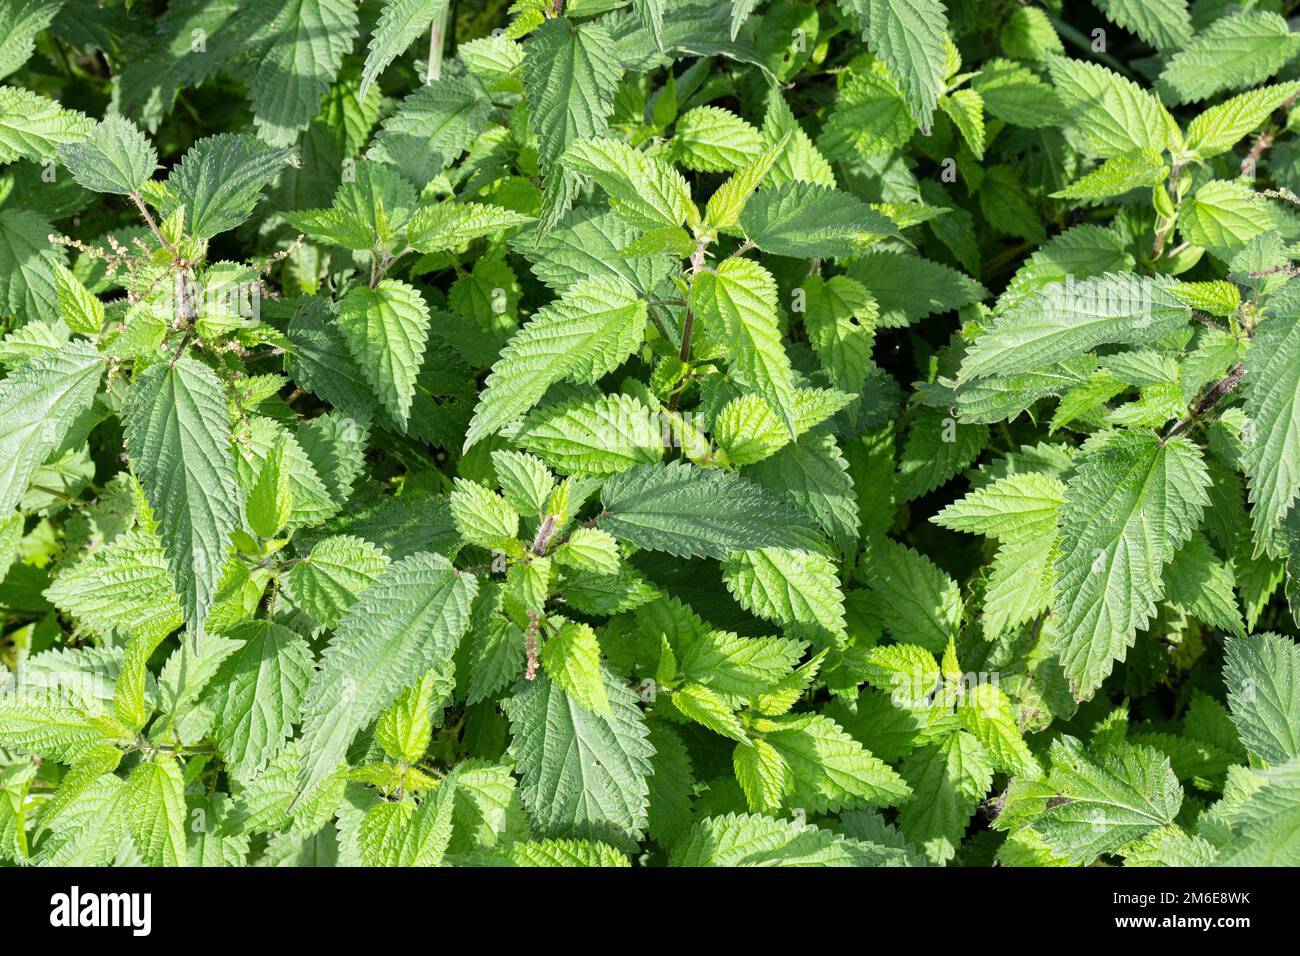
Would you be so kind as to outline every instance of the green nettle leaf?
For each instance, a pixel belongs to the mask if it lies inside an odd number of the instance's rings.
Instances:
[[[99,334],[103,326],[105,313],[103,304],[95,297],[78,277],[62,265],[55,265],[55,285],[60,316],[71,332],[92,335]]]
[[[407,240],[413,248],[425,252],[435,252],[455,249],[476,238],[497,233],[509,228],[531,222],[530,217],[494,205],[474,203],[439,203],[420,207],[407,223]]]
[[[1217,19],[1170,58],[1158,82],[1166,101],[1178,103],[1201,101],[1224,89],[1239,89],[1262,81],[1274,73],[1300,51],[1300,37],[1293,33],[1285,19],[1276,13],[1259,10],[1243,10]]]
[[[635,289],[625,281],[608,278],[593,278],[570,287],[560,299],[539,310],[530,323],[512,338],[491,370],[465,439],[466,448],[518,419],[542,398],[548,388],[559,381],[592,382],[616,368],[639,346],[643,338],[647,312]]]
[[[527,98],[529,127],[538,137],[538,158],[547,176],[553,211],[547,218],[548,225],[571,204],[571,187],[553,166],[572,143],[602,135],[607,129],[623,68],[616,56],[613,38],[602,24],[590,21],[579,25],[564,17],[546,21],[525,41],[522,68],[524,90]]]
[[[94,633],[104,635],[130,635],[144,632],[160,638],[183,624],[180,605],[163,546],[156,536],[136,530],[118,536],[112,543],[59,573],[44,595],[50,602]]]
[[[1138,188],[1155,186],[1166,178],[1168,170],[1160,153],[1154,149],[1144,148],[1120,154],[1109,159],[1094,171],[1071,184],[1068,188],[1052,193],[1053,198],[1089,200],[1099,200],[1122,195]]]
[[[704,269],[695,275],[690,289],[690,306],[709,333],[722,341],[742,383],[766,398],[794,438],[799,433],[795,422],[793,377],[789,359],[782,345],[778,322],[775,279],[761,266],[744,258],[730,258],[720,263],[715,270]]]
[[[560,474],[605,475],[624,471],[639,464],[658,462],[664,453],[667,422],[633,396],[611,395],[595,400],[540,407],[526,417],[512,439],[520,446],[538,456]]]
[[[148,866],[184,866],[187,859],[185,828],[187,813],[184,782],[181,767],[173,757],[161,753],[152,761],[139,764],[128,777],[123,795],[130,833],[141,856]]]
[[[1248,478],[1255,540],[1262,542],[1278,527],[1291,509],[1300,490],[1300,329],[1300,316],[1279,314],[1269,317],[1261,323],[1245,359],[1245,404],[1250,430],[1244,443],[1243,462]]]
[[[723,572],[728,588],[741,606],[757,615],[793,629],[806,630],[823,630],[840,637],[845,635],[843,598],[832,562],[822,555],[775,548],[760,548],[735,555],[724,564]]]
[[[619,847],[637,841],[647,824],[648,794],[647,778],[652,770],[650,759],[654,751],[647,738],[647,728],[635,694],[606,670],[602,677],[609,708],[606,713],[595,712],[577,701],[558,684],[540,673],[505,703],[513,734],[511,751],[522,779],[522,797],[535,827],[544,836],[596,839]]]
[[[417,185],[423,185],[440,173],[468,147],[487,125],[491,112],[491,101],[472,83],[452,77],[444,77],[438,81],[422,87],[403,100],[397,112],[384,121],[369,155],[373,158],[393,163]],[[424,6],[445,6],[445,0],[436,0],[435,4],[420,4]]]
[[[159,522],[163,546],[188,626],[201,633],[224,567],[231,534],[241,523],[230,437],[230,421],[224,388],[210,369],[193,358],[182,356],[173,364],[159,362],[146,370],[133,384],[126,404],[126,443],[136,475]]]
[[[1204,159],[1218,154],[1232,148],[1240,139],[1261,125],[1271,113],[1292,98],[1300,89],[1300,83],[1286,83],[1261,88],[1232,98],[1207,110],[1195,117],[1187,127],[1187,147]]]
[[[53,101],[23,89],[5,86],[0,88],[0,162],[9,163],[21,158],[39,161],[56,152],[59,147],[79,142],[90,130],[92,125],[82,113],[62,108]],[[0,63],[4,53],[0,49]]]
[[[1055,56],[1049,62],[1052,81],[1072,126],[1078,129],[1093,152],[1104,159],[1139,149],[1151,149],[1159,152],[1172,145],[1179,137],[1176,125],[1158,99],[1132,81],[1099,64]]]
[[[288,222],[314,239],[354,250],[371,250],[378,244],[384,248],[392,244],[397,233],[405,226],[417,209],[417,199],[414,189],[393,168],[370,162],[356,163],[352,178],[343,182],[334,194],[332,206],[328,209],[316,209],[287,214]]]
[[[706,818],[697,823],[674,847],[670,865],[683,867],[800,866],[860,866],[883,865],[892,856],[886,847],[843,837],[827,830],[769,816],[733,813]]]
[[[313,678],[303,708],[303,738],[304,756],[301,784],[303,793],[309,793],[342,763],[353,737],[407,686],[432,665],[452,657],[469,624],[471,604],[478,587],[475,577],[458,572],[442,555],[421,552],[390,565],[346,613],[321,657],[320,668]]]
[[[992,781],[992,768],[988,754],[974,736],[964,731],[949,735],[942,743],[919,750],[903,763],[903,777],[912,793],[899,812],[899,830],[919,848],[932,863],[941,864],[951,860],[963,833],[979,802],[988,791]]]
[[[868,585],[879,597],[879,612],[885,627],[899,643],[917,644],[933,652],[941,652],[956,633],[962,617],[962,598],[957,583],[926,557],[895,541],[884,539],[871,545],[872,562]]]
[[[251,41],[257,48],[257,65],[248,82],[255,123],[259,137],[278,147],[292,144],[317,113],[321,100],[334,80],[344,57],[351,49],[357,33],[358,18],[356,6],[349,0],[279,0],[274,17]]]
[[[763,148],[761,133],[732,112],[716,107],[704,106],[690,110],[677,118],[673,143],[675,155],[680,163],[690,169],[713,172],[734,171],[745,166],[759,155]]]
[[[1270,633],[1251,637],[1240,637],[1227,643],[1227,660],[1224,674],[1233,721],[1246,749],[1272,764],[1285,763],[1300,754],[1300,662],[1300,649],[1291,638]]]
[[[595,633],[588,625],[566,621],[552,638],[548,639],[541,652],[541,663],[550,677],[571,699],[587,709],[608,716],[613,716],[600,669],[600,647]]]
[[[844,256],[850,254],[858,242],[899,235],[897,227],[879,212],[849,195],[813,183],[793,182],[768,190],[761,190],[745,207],[739,218],[739,227],[747,239],[761,250],[777,255],[811,258]]]
[[[411,405],[428,336],[430,320],[428,307],[416,289],[398,280],[385,278],[372,288],[357,286],[339,304],[338,323],[348,347],[367,380],[372,385],[386,409],[404,426],[409,420]]]
[[[1108,274],[1101,277],[1055,284],[999,316],[987,333],[976,340],[963,361],[961,373],[964,378],[1013,374],[1060,362],[1106,344],[1145,344],[1188,324],[1191,311],[1172,293],[1169,282],[1129,275]]]
[[[63,442],[80,417],[89,412],[103,372],[103,359],[88,343],[77,341],[29,362],[0,381],[0,513],[8,513],[24,496],[33,477],[44,462]]]
[[[451,513],[459,533],[467,542],[486,548],[502,549],[514,542],[518,534],[520,516],[504,499],[476,482],[463,479],[457,479],[450,497]]]
[[[1163,593],[1162,569],[1197,528],[1208,503],[1209,476],[1198,448],[1181,436],[1164,443],[1151,434],[1117,434],[1084,457],[1067,487],[1060,513],[1060,549],[1053,588],[1061,664],[1077,699],[1088,699],[1110,673],[1116,660],[1123,660],[1137,633],[1156,612],[1155,603]]]
[[[765,740],[787,768],[792,782],[786,803],[821,812],[863,806],[885,806],[897,804],[909,796],[909,787],[895,771],[873,756],[831,719],[821,715],[801,715],[780,721],[775,728],[767,733]]]
[[[659,226],[677,227],[690,220],[698,220],[699,215],[691,199],[689,187],[680,173],[662,161],[633,149],[621,141],[609,139],[579,140],[567,148],[560,158],[561,165],[574,173],[591,178],[606,191],[616,212],[634,224],[649,228]]]
[[[1182,803],[1183,792],[1167,758],[1152,748],[1117,743],[1094,755],[1085,754],[1075,739],[1065,736],[1053,744],[1051,754],[1052,770],[1046,784],[1051,797],[1031,825],[1052,851],[1076,863],[1086,863],[1173,821]]]
[[[231,630],[228,637],[244,641],[221,665],[208,689],[216,716],[217,744],[230,769],[242,779],[248,779],[280,751],[299,719],[302,703],[314,669],[314,662],[307,642],[289,629],[271,622],[253,621]]]
[[[942,92],[946,61],[945,50],[947,23],[946,10],[941,0],[841,0],[841,5],[863,23],[865,38],[873,53],[880,57],[904,90],[909,109],[923,133],[929,134],[934,109]]]
[[[117,116],[110,116],[96,125],[83,140],[60,146],[59,157],[80,185],[96,192],[126,195],[138,193],[157,167],[157,152],[142,132],[128,120]]]
[[[282,583],[285,594],[320,626],[331,629],[337,627],[344,613],[390,563],[383,551],[368,541],[352,536],[327,537],[317,543],[303,559],[292,567]]]
[[[1192,24],[1185,0],[1095,0],[1095,4],[1115,23],[1133,32],[1158,50],[1177,49],[1187,44],[1192,35]]]
[[[220,134],[197,141],[169,174],[160,211],[167,217],[180,208],[184,208],[189,230],[198,237],[207,238],[235,228],[250,216],[263,188],[274,180],[290,159],[291,150],[269,146],[248,135]]]
[[[53,269],[63,262],[62,251],[50,244],[50,224],[39,213],[20,209],[0,209],[0,307],[5,314],[34,323],[55,310],[57,292]]]
[[[35,0],[6,0],[1,6],[8,29],[6,38],[0,42],[0,77],[8,76],[24,64],[33,52],[37,35],[47,28],[60,11],[62,4],[58,2],[39,2]]]
[[[28,695],[7,695],[0,699],[0,739],[6,748],[34,756],[43,756],[70,763],[90,748],[107,740],[105,733],[91,721],[81,708],[67,705]]]
[[[738,476],[678,462],[664,465],[643,465],[608,479],[600,492],[605,511],[599,519],[600,528],[639,547],[685,556],[702,555],[724,560],[732,551],[746,551],[761,547],[796,548],[816,543],[817,537],[808,520],[760,487]]]

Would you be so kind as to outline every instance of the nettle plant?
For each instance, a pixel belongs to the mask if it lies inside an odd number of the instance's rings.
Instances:
[[[1290,254],[1299,235],[1298,40],[1279,5],[1097,0],[1094,10],[968,0],[517,2],[262,0],[228,4],[0,1],[11,35],[0,47],[0,364],[0,860],[19,865],[1091,865],[1296,864],[1300,791],[1300,508],[1300,284]]]

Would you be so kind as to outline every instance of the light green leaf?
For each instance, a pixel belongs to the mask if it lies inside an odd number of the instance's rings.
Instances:
[[[81,186],[96,192],[126,195],[138,192],[157,167],[157,153],[146,137],[130,121],[119,116],[112,115],[97,123],[83,141],[63,144],[59,150],[60,159]]]
[[[6,24],[6,36],[0,43],[0,78],[11,74],[25,63],[33,52],[37,35],[48,28],[63,6],[63,0],[3,0],[0,4],[0,20]]]
[[[561,474],[607,475],[625,471],[639,464],[658,462],[664,454],[666,422],[637,398],[615,393],[596,399],[544,406],[527,415],[513,438],[516,443],[539,457]]]
[[[1191,311],[1171,293],[1169,280],[1132,275],[1108,274],[1100,277],[1054,284],[997,317],[992,326],[968,349],[960,375],[967,380],[994,374],[1012,374],[1059,362],[1106,344],[1142,345],[1188,324]]]
[[[458,249],[476,238],[497,234],[532,221],[532,217],[492,204],[469,202],[445,202],[421,206],[415,211],[406,227],[407,240],[412,247],[422,252],[431,253]]]
[[[541,651],[540,660],[550,678],[574,701],[583,707],[596,713],[612,717],[611,707],[602,676],[600,646],[595,633],[588,625],[577,622],[565,622],[554,635],[547,640]]]
[[[956,582],[923,555],[891,539],[881,539],[871,544],[868,585],[878,596],[882,622],[897,642],[918,644],[933,652],[941,652],[956,634],[962,617],[962,597]]]
[[[1174,103],[1185,103],[1203,100],[1224,89],[1241,89],[1258,84],[1276,72],[1300,51],[1300,35],[1292,33],[1286,20],[1277,13],[1263,10],[1242,10],[1219,18],[1198,34],[1168,61],[1158,83],[1165,100]]]
[[[344,56],[352,49],[358,26],[357,6],[350,0],[278,0],[274,18],[249,41],[256,49],[255,67],[247,80],[258,137],[275,146],[287,146],[294,143],[318,113],[322,99],[336,78]]]
[[[1094,0],[1095,5],[1103,11],[1111,21],[1135,34],[1159,51],[1176,50],[1186,45],[1192,36],[1192,26],[1187,0]]]
[[[90,131],[92,124],[82,113],[61,107],[53,101],[21,88],[2,86],[0,90],[0,162],[9,163],[21,158],[40,163],[55,154],[59,147],[79,142]],[[0,47],[0,58],[4,53]]]
[[[457,477],[454,482],[450,498],[451,513],[459,534],[466,542],[488,549],[505,549],[516,541],[519,529],[519,515],[502,497],[475,481]]]
[[[1254,192],[1247,184],[1239,181],[1211,180],[1203,185],[1183,204],[1178,221],[1179,230],[1183,238],[1195,245],[1202,246],[1220,258],[1227,259],[1239,252],[1253,239],[1278,227],[1275,215],[1268,201]]]
[[[389,757],[409,765],[417,765],[424,756],[432,739],[434,708],[437,704],[441,714],[441,701],[437,700],[439,670],[432,668],[404,690],[394,703],[382,713],[376,723],[375,740]]]
[[[777,255],[805,258],[831,258],[850,255],[859,243],[899,235],[897,227],[883,215],[849,194],[811,183],[792,182],[769,189],[762,189],[746,204],[739,217],[739,226],[745,237],[762,251]]]
[[[61,445],[79,418],[91,408],[103,371],[103,361],[93,346],[83,341],[72,341],[58,351],[33,359],[0,381],[0,513],[9,513],[22,498],[35,472]]]
[[[564,168],[576,174],[592,178],[609,196],[613,210],[634,225],[644,228],[659,226],[679,226],[686,222],[698,222],[699,214],[691,199],[690,188],[680,173],[663,161],[634,149],[618,139],[586,139],[575,142],[566,149],[559,161]]]
[[[139,764],[127,778],[124,796],[128,824],[134,843],[145,863],[152,866],[187,866],[185,827],[187,815],[184,780],[181,769],[174,757],[160,753],[150,761]]]
[[[841,640],[847,636],[844,614],[844,602],[835,565],[822,554],[778,548],[759,548],[734,555],[723,564],[723,576],[729,590],[741,606],[758,616],[785,626],[795,633],[827,633]]]
[[[1104,159],[1142,148],[1161,152],[1178,141],[1180,135],[1174,122],[1157,98],[1135,83],[1097,63],[1055,56],[1048,61],[1051,78],[1072,126],[1078,129],[1093,152]]]
[[[871,51],[881,58],[905,92],[908,106],[922,132],[929,135],[934,110],[943,87],[946,60],[947,24],[946,10],[941,0],[841,0],[840,5],[863,24],[864,36]]]
[[[1119,154],[1108,159],[1099,167],[1073,183],[1065,189],[1052,193],[1053,198],[1095,201],[1121,196],[1135,189],[1156,186],[1168,176],[1168,169],[1161,154],[1153,149],[1144,148]]]
[[[793,787],[785,799],[786,807],[800,807],[820,813],[872,806],[892,806],[904,801],[909,796],[910,788],[895,771],[868,751],[830,718],[822,715],[803,714],[780,719],[777,728],[766,733],[765,738],[788,767]]]
[[[529,109],[529,124],[539,139],[538,153],[543,169],[547,171],[573,142],[602,135],[605,131],[623,68],[616,56],[615,44],[606,28],[598,22],[575,23],[565,17],[544,22],[524,43],[523,78]]]
[[[218,134],[197,141],[168,175],[161,213],[167,217],[183,204],[185,209],[187,231],[200,238],[208,238],[235,228],[250,217],[264,187],[279,174],[292,155],[289,149],[269,146],[246,134]]]
[[[881,865],[891,854],[883,847],[847,838],[813,826],[763,815],[734,813],[702,819],[672,848],[668,865],[679,867],[758,867],[831,866],[840,867]]]
[[[1166,757],[1151,748],[1117,743],[1094,755],[1085,754],[1075,739],[1066,737],[1054,742],[1051,749],[1052,768],[1047,785],[1056,796],[1033,822],[1033,828],[1055,852],[1077,863],[1088,863],[1101,854],[1111,852],[1173,821],[1182,803],[1183,791]]]
[[[459,77],[445,76],[437,81],[421,86],[402,100],[394,114],[385,119],[368,154],[372,158],[393,163],[418,187],[422,187],[448,167],[486,129],[491,115],[492,103],[477,84]],[[434,6],[445,5],[445,0],[431,0]]]
[[[718,340],[726,350],[738,380],[767,399],[787,427],[792,439],[798,436],[794,407],[795,399],[793,377],[789,359],[782,344],[777,312],[775,280],[763,267],[748,259],[732,257],[722,261],[715,270],[705,269],[695,274],[690,291],[690,305],[698,320],[704,323],[708,334]]]
[[[399,280],[385,278],[372,288],[362,285],[354,287],[339,304],[338,323],[350,351],[385,407],[402,426],[408,423],[418,375],[424,356],[430,321],[428,306],[415,288]]]
[[[337,627],[344,613],[387,567],[389,562],[383,552],[369,541],[347,535],[326,538],[314,545],[310,553],[291,568],[281,582],[285,594],[319,626],[328,629]]]
[[[539,401],[551,385],[565,379],[581,383],[593,382],[620,365],[643,341],[647,307],[626,280],[598,277],[575,284],[558,300],[540,309],[529,323],[510,340],[487,378],[466,437],[465,449],[520,417]]]
[[[1292,82],[1269,86],[1249,91],[1210,108],[1196,116],[1187,127],[1187,148],[1203,160],[1233,148],[1238,141],[1265,122],[1269,115],[1300,91],[1300,84]]]
[[[269,621],[251,621],[232,630],[227,636],[242,641],[242,645],[223,661],[205,694],[216,713],[216,745],[231,773],[246,781],[280,751],[300,718],[301,705],[314,670],[314,662],[307,642],[289,629]]]
[[[377,22],[368,46],[359,95],[364,98],[366,92],[388,65],[401,54],[418,38],[427,33],[432,22],[447,6],[447,0],[387,0]]]
[[[180,606],[162,545],[156,536],[139,530],[133,530],[121,535],[108,545],[60,572],[45,593],[46,598],[62,611],[96,634],[126,636],[143,631],[160,638],[183,624]]]
[[[64,261],[62,249],[51,244],[49,237],[52,230],[49,222],[37,213],[26,209],[0,208],[0,313],[27,322],[40,321],[52,314],[57,308],[57,294],[54,267]]]
[[[676,162],[688,169],[701,172],[724,172],[740,170],[758,157],[763,149],[763,140],[758,130],[730,111],[714,106],[702,106],[688,110],[676,119],[675,134],[671,141],[672,155]]]
[[[919,750],[904,762],[901,773],[913,793],[899,811],[898,824],[901,833],[922,851],[933,864],[943,864],[951,859],[978,804],[987,795],[992,783],[992,767],[987,753],[974,736],[963,730],[950,735],[940,743]]]
[[[1064,499],[1065,487],[1056,477],[1036,472],[1027,472],[1019,474],[1012,474],[979,488],[947,506],[930,520],[934,523],[952,530],[984,535],[1008,542],[1020,542],[1054,534],[1058,512]]]

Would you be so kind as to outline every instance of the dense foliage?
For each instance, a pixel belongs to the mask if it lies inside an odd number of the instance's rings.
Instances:
[[[0,860],[16,865],[927,865],[1300,864],[1300,469],[1300,280],[1289,256],[1300,236],[1300,41],[1279,1],[1098,0],[1070,8],[998,0],[521,0],[0,0],[0,597]]]

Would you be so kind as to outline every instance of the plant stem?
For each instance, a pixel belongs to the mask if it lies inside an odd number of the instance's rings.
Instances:
[[[166,251],[174,257],[177,255],[176,250],[163,236],[155,220],[143,202],[139,192],[131,192],[129,196],[147,223],[153,233]]]
[[[1241,363],[1237,363],[1225,377],[1211,384],[1204,392],[1202,397],[1187,416],[1179,420],[1169,429],[1161,440],[1162,445],[1174,437],[1187,431],[1198,420],[1215,405],[1234,390],[1244,378],[1245,370]]]
[[[430,84],[440,79],[443,59],[444,36],[448,19],[449,7],[445,3],[440,12],[435,16],[430,28],[430,45],[426,78],[426,84]]]

